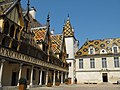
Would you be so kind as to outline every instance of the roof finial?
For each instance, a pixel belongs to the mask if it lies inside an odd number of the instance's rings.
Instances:
[[[50,13],[49,11],[47,18],[47,22],[51,21],[50,20]]]
[[[47,18],[47,26],[49,30],[50,24],[50,13],[49,11]]]
[[[28,0],[27,7],[27,11],[29,14],[29,12],[30,0]]]
[[[68,21],[69,19],[69,12],[68,14]]]

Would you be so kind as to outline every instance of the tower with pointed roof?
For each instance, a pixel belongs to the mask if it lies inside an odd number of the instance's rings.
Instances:
[[[75,52],[77,51],[78,47],[78,39],[77,41],[74,35],[74,31],[72,25],[71,26],[69,15],[68,16],[68,17],[63,28],[63,32],[62,32],[65,39],[66,49],[67,56],[66,59],[69,64],[69,72],[68,77],[71,81],[71,83],[74,83],[74,79],[76,78],[75,71]]]

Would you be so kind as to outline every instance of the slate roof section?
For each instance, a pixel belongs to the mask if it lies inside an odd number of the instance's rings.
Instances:
[[[59,35],[51,35],[51,37],[52,49],[54,53],[60,53],[61,51],[61,49],[63,41],[63,35],[61,34],[57,34]]]
[[[2,0],[4,1],[0,2],[0,15],[4,15],[8,13],[16,4],[16,2],[17,4],[19,0]]]
[[[113,45],[115,45],[119,47],[119,52],[120,50],[120,38],[113,38],[109,39],[104,39],[94,40],[90,40],[86,41],[82,47],[77,51],[76,56],[87,56],[91,54],[87,53],[90,51],[88,50],[90,46],[91,46],[95,48],[95,54],[97,55],[98,54],[99,55],[101,50],[103,49],[106,50],[107,53],[105,54],[111,54],[112,53],[112,49]]]

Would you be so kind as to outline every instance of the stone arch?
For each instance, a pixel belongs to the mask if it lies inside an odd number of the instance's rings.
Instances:
[[[10,27],[10,37],[12,37],[13,39],[14,35],[15,28],[14,24]]]
[[[4,33],[7,35],[9,32],[9,26],[10,26],[8,21],[7,20],[4,24],[3,34]]]
[[[19,30],[20,32],[19,28],[19,26],[16,30],[15,39],[18,40],[19,36]]]

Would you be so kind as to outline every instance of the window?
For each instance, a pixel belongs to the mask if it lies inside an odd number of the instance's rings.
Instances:
[[[90,48],[90,54],[93,54],[93,48]]]
[[[69,64],[69,67],[71,67],[71,61]]]
[[[115,43],[112,48],[112,53],[118,53],[119,52],[119,48]]]
[[[100,54],[106,54],[107,53],[105,49],[102,49],[100,52]]]
[[[89,54],[95,54],[95,50],[94,47],[90,46],[89,49]]]
[[[80,59],[79,62],[79,68],[82,69],[83,67],[83,59]]]
[[[106,58],[102,58],[102,68],[107,68],[107,63]]]
[[[116,53],[117,53],[117,47],[113,47],[113,52]]]
[[[95,60],[94,59],[90,59],[90,68],[95,68]]]
[[[114,67],[119,67],[119,57],[114,57]]]

